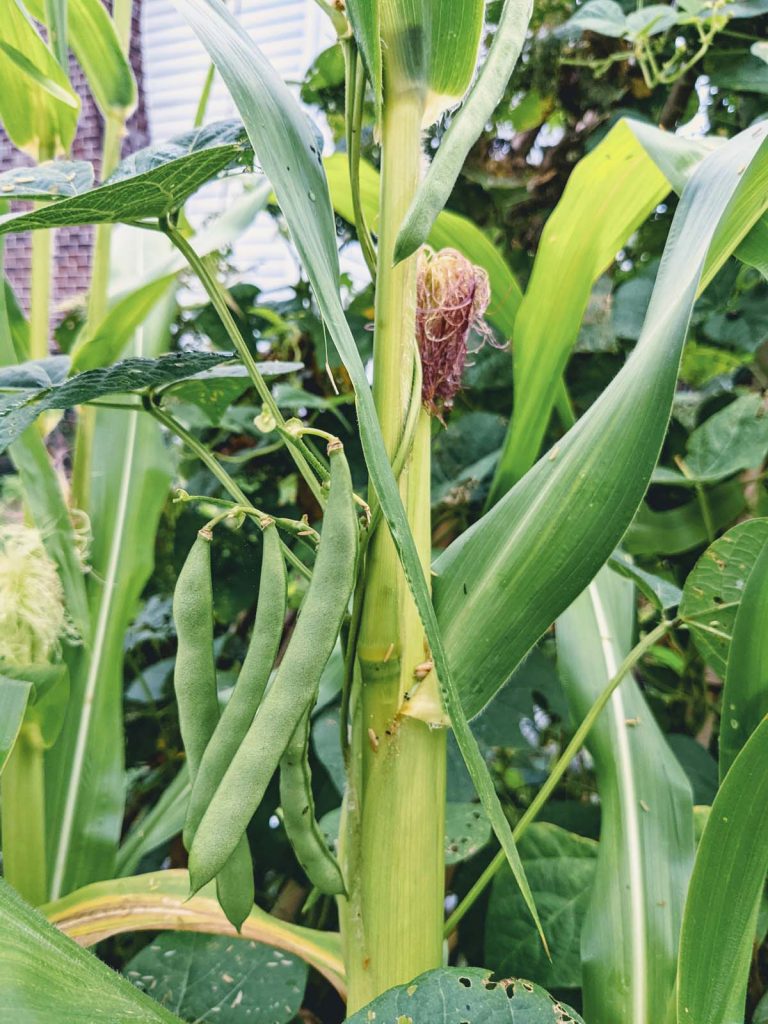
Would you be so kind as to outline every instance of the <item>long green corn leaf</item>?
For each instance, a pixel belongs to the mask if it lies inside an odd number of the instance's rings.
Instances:
[[[381,107],[383,88],[383,68],[380,23],[380,9],[379,0],[347,0],[346,8],[368,77],[371,83],[374,95],[374,101],[378,119]]]
[[[734,761],[716,797],[699,845],[685,908],[680,944],[677,1007],[677,1024],[744,1024],[745,1000],[760,898],[768,869],[768,770],[768,721],[767,717],[761,722]]]
[[[171,482],[171,466],[158,426],[140,412],[98,410],[91,473],[92,484],[89,514],[93,536],[88,590],[92,640],[72,665],[72,695],[62,736],[47,756],[48,827],[51,891],[54,898],[81,885],[112,874],[122,821],[124,798],[122,715],[123,636],[153,565],[155,528]],[[170,309],[160,306],[136,333],[133,355],[155,356],[167,346]],[[138,261],[137,276],[141,276],[146,236],[142,233],[134,244],[115,245],[116,258]]]
[[[694,173],[683,194],[669,236],[641,337],[626,365],[578,424],[484,517],[455,541],[435,563],[434,601],[448,656],[467,715],[475,716],[505,682],[521,659],[561,612],[576,598],[611,554],[637,510],[659,454],[669,417],[681,353],[701,275],[726,260],[768,204],[768,148],[765,125],[747,130],[707,157]]]
[[[514,325],[513,367],[515,400],[512,418],[489,500],[494,502],[524,475],[537,458],[554,405],[557,386],[573,349],[594,283],[613,261],[618,251],[670,190],[670,175],[683,177],[705,156],[706,148],[661,131],[621,119],[596,148],[576,165],[563,195],[544,228],[531,278]],[[557,280],[557,301],[552,301],[552,282]]]
[[[427,78],[427,99],[424,125],[435,122],[442,112],[457,104],[465,94],[472,80],[475,70],[484,18],[485,0],[422,0],[425,21],[429,27],[429,58]]]
[[[727,668],[722,698],[722,709],[719,739],[719,768],[721,781],[725,778],[739,752],[761,720],[768,714],[768,543],[764,543],[753,565],[745,566],[740,580],[743,590],[736,617],[728,655]]]
[[[68,149],[74,137],[81,102],[72,90],[66,75],[16,0],[6,0],[0,20],[0,119],[8,136],[15,145],[37,158],[41,149],[52,153],[59,149]]]
[[[501,99],[521,51],[532,11],[532,0],[505,0],[502,14],[486,59],[461,109],[453,119],[419,188],[400,231],[395,251],[396,261],[407,258],[426,240],[436,217],[447,201],[468,154]]]
[[[9,884],[0,879],[0,913],[4,922],[0,934],[0,1019],[18,1024],[81,1024],[86,1020],[91,1024],[181,1024],[179,1019],[62,933],[19,897]]]
[[[338,265],[333,214],[322,164],[305,116],[287,87],[219,0],[174,0],[205,46],[224,79],[239,110],[260,163],[272,183],[324,319],[354,386],[362,445],[371,479],[398,551],[430,644],[444,699],[458,743],[485,810],[513,869],[534,919],[538,919],[511,832],[486,765],[468,725],[447,662],[428,587],[384,445],[373,400],[363,364],[343,312],[338,292]]]
[[[121,877],[132,874],[138,866],[143,856],[181,832],[184,824],[191,790],[191,784],[188,767],[185,763],[157,802],[144,816],[134,823],[119,849],[116,861],[116,874]]]
[[[32,686],[31,681],[14,679],[0,674],[0,775],[14,746],[22,725]]]
[[[694,854],[693,805],[690,786],[634,680],[629,674],[615,691],[589,736],[588,747],[594,759],[601,807],[601,829],[596,879],[581,937],[584,1014],[590,1024],[660,1024],[666,1021],[676,977],[678,936]],[[565,692],[575,720],[581,720],[631,650],[635,614],[634,585],[605,567],[556,622],[558,659]]]
[[[491,299],[486,316],[506,337],[511,336],[516,314],[522,298],[520,286],[498,249],[482,231],[468,219],[452,211],[443,211],[437,217],[426,241],[436,250],[451,246],[460,251],[472,262],[487,271],[491,288]],[[354,224],[354,214],[351,197],[348,161],[344,154],[334,154],[324,160],[333,205],[339,215]],[[367,223],[376,231],[378,220],[380,180],[378,172],[367,162],[361,161],[359,169],[360,197]]]
[[[100,110],[105,116],[112,112],[128,115],[136,104],[136,85],[130,64],[124,55],[111,17],[101,0],[68,0],[68,41],[86,76],[89,87]],[[46,0],[25,0],[25,6],[38,21],[46,23]]]

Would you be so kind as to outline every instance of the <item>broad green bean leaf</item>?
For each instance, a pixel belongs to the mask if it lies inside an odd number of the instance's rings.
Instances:
[[[764,143],[766,128],[757,125],[709,155],[694,172],[677,208],[640,341],[624,367],[582,419],[495,507],[453,543],[435,562],[434,605],[465,712],[474,717],[507,679],[528,650],[591,579],[615,548],[639,506],[659,454],[672,405],[680,357],[701,275],[732,252],[768,203],[768,143]],[[466,637],[478,638],[468,646]]]
[[[391,989],[347,1019],[347,1024],[367,1024],[375,1020],[377,1024],[503,1024],[585,1024],[575,1011],[553,999],[545,990],[530,982],[517,979],[493,982],[488,971],[474,967],[462,968],[444,967],[421,975],[408,984]]]
[[[740,2],[735,2],[726,4],[722,12],[732,18],[753,18],[768,13],[768,0],[740,0]]]
[[[181,833],[186,815],[191,786],[188,769],[185,763],[154,806],[132,824],[118,851],[116,861],[116,874],[121,877],[131,875],[137,868],[143,856],[165,843],[175,836]]]
[[[768,64],[751,53],[737,50],[733,55],[721,56],[709,60],[707,71],[712,83],[724,91],[734,90],[740,92],[756,93],[764,96],[768,95]]]
[[[523,46],[532,10],[532,0],[505,0],[500,19],[486,58],[460,110],[453,119],[412,202],[398,237],[395,249],[395,257],[398,262],[412,254],[426,241],[436,217],[445,205],[458,178],[466,158],[502,98]]]
[[[93,945],[111,936],[135,931],[192,931],[236,937],[235,929],[227,920],[216,899],[214,882],[194,897],[189,898],[189,876],[186,870],[171,869],[126,878],[112,879],[88,885],[43,908],[47,918],[61,930],[82,945]],[[343,997],[345,993],[344,967],[340,951],[339,933],[319,931],[283,921],[255,906],[242,925],[242,938],[266,944],[300,957],[324,976]]]
[[[752,567],[748,569],[735,619],[729,651],[723,692],[719,742],[720,777],[722,781],[740,751],[768,710],[768,541],[765,541]]]
[[[703,515],[699,498],[693,498],[681,505],[670,509],[656,510],[643,503],[623,538],[622,544],[631,555],[646,555],[666,556],[678,554],[704,546],[709,540],[708,526]],[[704,493],[713,530],[718,531],[732,524],[744,510],[746,505],[743,486],[736,480],[715,486]]]
[[[442,211],[437,216],[427,238],[427,243],[436,250],[449,247],[459,250],[473,263],[484,268],[488,272],[491,291],[491,301],[485,316],[506,338],[511,336],[517,311],[522,299],[520,285],[498,249],[482,231],[466,217],[450,211]],[[337,213],[350,223],[354,225],[354,215],[351,197],[348,160],[344,154],[335,154],[323,160],[334,207]],[[361,161],[359,171],[361,201],[368,224],[376,231],[378,222],[380,174],[367,161]]]
[[[256,155],[273,186],[322,315],[354,387],[362,447],[368,470],[427,636],[446,709],[463,756],[486,813],[518,879],[534,920],[536,915],[511,832],[489,773],[466,720],[445,654],[429,590],[383,440],[372,393],[357,345],[344,315],[339,296],[339,269],[334,217],[320,154],[305,117],[287,87],[220,0],[174,0],[209,52],[226,83],[244,121]]]
[[[750,52],[755,56],[768,63],[768,42],[754,42],[750,48]]]
[[[47,357],[41,360],[29,361],[19,364],[10,364],[0,369],[0,391],[11,391],[17,389],[41,389],[56,386],[62,383],[66,380],[70,364],[68,356],[59,355]]]
[[[631,559],[624,552],[616,551],[609,561],[610,567],[620,575],[632,580],[643,595],[660,611],[666,611],[677,607],[680,603],[682,596],[682,590],[669,580],[636,566]]]
[[[174,401],[190,403],[198,407],[213,425],[218,424],[231,405],[251,386],[251,379],[245,367],[239,363],[228,366],[226,364],[203,372],[172,387],[167,394]],[[259,361],[259,372],[265,379],[297,372],[304,365],[299,362]],[[277,397],[279,385],[275,389],[276,400],[281,404]],[[302,396],[308,394],[302,391]]]
[[[164,216],[182,206],[185,200],[209,180],[225,172],[249,166],[252,154],[239,121],[231,120],[214,123],[141,150],[124,160],[108,180],[96,188],[29,212],[6,215],[0,219],[0,233],[86,224],[113,223]]]
[[[28,701],[32,687],[32,683],[26,680],[19,680],[0,674],[0,774],[14,746],[22,725]],[[0,664],[0,673],[4,671]]]
[[[555,401],[556,387],[573,350],[594,283],[615,260],[616,253],[671,189],[667,174],[685,175],[702,157],[702,146],[678,141],[669,133],[639,128],[634,122],[622,118],[588,156],[579,161],[569,179],[564,194],[545,225],[529,284],[515,322],[513,356],[515,403],[507,437],[489,501],[496,500],[528,470],[538,456]],[[552,281],[556,281],[558,302],[551,302]]]
[[[738,608],[751,571],[768,539],[768,519],[759,518],[746,521],[735,526],[711,545],[700,558],[687,578],[679,613],[686,622],[700,654],[721,678],[725,678],[731,640]]]
[[[690,785],[631,675],[624,677],[590,732],[587,745],[594,760],[601,807],[601,828],[596,875],[581,939],[584,1009],[587,1021],[619,1021],[636,1024],[665,1020],[674,987],[677,962],[677,943],[685,893],[694,855],[693,804]],[[635,614],[633,583],[604,568],[570,607],[556,621],[556,633],[563,685],[575,720],[581,720],[618,670],[631,648]]]
[[[154,565],[156,530],[172,481],[172,459],[158,424],[142,411],[99,409],[94,412],[94,441],[88,464],[87,486],[81,499],[93,530],[87,584],[90,618],[90,644],[69,652],[71,692],[61,736],[47,756],[46,829],[51,896],[56,897],[94,879],[112,876],[123,821],[126,786],[124,767],[123,705],[124,636]],[[131,348],[134,358],[151,360],[167,350],[176,303],[167,302],[158,306],[135,336]],[[113,246],[110,267],[143,264],[144,233],[134,232],[129,244]],[[111,369],[91,372],[109,375]]]
[[[128,116],[136,104],[136,86],[130,64],[123,53],[113,21],[101,0],[67,0],[68,41],[87,79],[90,90],[101,112],[106,115],[112,111]],[[40,22],[46,22],[47,0],[25,0],[25,5],[33,16]]]
[[[650,37],[666,31],[677,23],[678,18],[677,12],[665,4],[652,4],[631,12],[627,16],[626,20],[627,34],[628,38],[635,40]]]
[[[49,161],[30,167],[16,167],[0,173],[0,196],[7,199],[22,200],[54,200],[74,196],[89,190],[93,186],[94,174],[93,165],[86,161]]]
[[[346,8],[354,33],[355,39],[363,61],[365,69],[373,90],[377,119],[380,115],[383,87],[383,68],[380,23],[380,0],[347,0]]]
[[[568,32],[581,32],[588,31],[614,38],[619,38],[625,35],[627,30],[627,18],[621,5],[615,0],[587,0],[559,30],[562,35]]]
[[[719,790],[700,841],[685,907],[680,944],[677,1001],[677,1024],[740,1024],[744,1019],[747,983],[752,956],[758,909],[768,867],[768,815],[764,812],[768,801],[768,722],[768,717],[762,721],[734,761]]]
[[[29,374],[35,371],[29,364],[3,371],[0,377],[0,451],[10,444],[42,413],[51,409],[65,409],[111,396],[139,393],[148,389],[190,378],[200,371],[229,360],[231,356],[227,353],[175,353],[152,359],[132,357],[108,367],[85,371],[56,384],[33,387],[9,383],[10,374],[15,382],[20,380],[19,373]]]
[[[247,939],[183,932],[165,932],[134,956],[123,969],[124,975],[139,989],[186,1021],[234,1024],[246,1019],[252,1024],[287,1024],[294,1019],[302,1003],[307,977],[307,966],[303,961],[280,950]]]
[[[66,74],[33,26],[18,0],[6,0],[3,5],[3,16],[0,20],[0,121],[12,143],[37,158],[41,151],[52,155],[61,150],[68,150],[73,140],[77,125],[80,102],[70,85]]]
[[[598,844],[554,825],[535,823],[528,828],[519,843],[520,854],[551,946],[551,960],[544,954],[535,932],[522,910],[519,891],[509,871],[503,867],[494,879],[485,924],[484,961],[495,973],[503,976],[523,965],[530,979],[547,988],[581,988],[580,942],[584,917],[593,887]]]
[[[5,881],[0,880],[0,908],[4,925],[0,933],[0,1017],[15,1024],[82,1024],[85,1019],[92,1024],[179,1024],[179,1019],[145,995],[52,925],[38,912],[25,903]]]
[[[742,470],[754,468],[760,465],[768,452],[768,419],[762,397],[758,394],[744,394],[709,418],[690,435],[687,442],[686,468],[698,481],[716,481]]]

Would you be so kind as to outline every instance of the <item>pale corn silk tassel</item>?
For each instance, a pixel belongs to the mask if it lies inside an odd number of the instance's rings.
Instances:
[[[463,371],[467,363],[469,334],[472,330],[484,341],[493,342],[493,334],[483,318],[490,300],[489,277],[484,269],[474,265],[455,249],[446,248],[437,252],[426,246],[419,250],[417,268],[417,295],[416,330],[423,371],[422,398],[427,411],[444,423],[444,415],[451,410],[455,396],[461,387]]]
[[[61,638],[68,633],[63,590],[56,566],[47,554],[39,530],[25,525],[12,523],[0,526],[0,660],[16,665],[35,665],[46,664],[59,648]]]

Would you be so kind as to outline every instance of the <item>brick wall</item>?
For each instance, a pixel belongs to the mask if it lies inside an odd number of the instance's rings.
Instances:
[[[93,232],[90,226],[58,229],[55,238],[53,284],[53,320],[58,322],[68,301],[84,294],[89,286],[92,237]],[[97,181],[100,173],[102,118],[87,87],[83,73],[74,58],[70,56],[70,79],[82,102],[81,114],[71,154],[74,159],[87,160],[95,165]],[[142,0],[134,0],[133,26],[130,56],[138,86],[138,106],[127,125],[127,132],[123,147],[124,156],[148,144],[149,132],[143,87],[140,32]],[[31,242],[29,234],[10,234],[5,237],[5,263],[6,273],[25,310],[28,306],[31,259]],[[0,170],[33,162],[27,156],[15,149],[0,127]],[[26,209],[30,204],[14,203],[12,209]]]

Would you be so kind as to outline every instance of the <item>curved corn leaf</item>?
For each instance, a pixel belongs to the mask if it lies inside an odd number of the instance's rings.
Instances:
[[[499,251],[486,235],[471,221],[462,215],[449,211],[443,211],[437,217],[427,239],[428,243],[436,250],[449,247],[459,250],[473,263],[484,268],[488,272],[491,289],[491,299],[486,315],[487,320],[494,325],[507,337],[511,336],[516,314],[522,298],[522,293],[517,280]],[[348,160],[344,154],[335,154],[323,160],[335,211],[349,223],[354,224],[354,214],[350,192]],[[379,173],[367,162],[361,161],[359,169],[360,197],[367,223],[376,231],[379,205]]]
[[[133,154],[121,163],[110,178],[97,188],[51,203],[37,210],[0,217],[0,234],[30,230],[89,224],[113,223],[164,216],[181,207],[186,199],[208,181],[222,173],[250,165],[252,154],[239,121],[231,120],[214,123],[179,135],[161,144],[150,146]]]
[[[111,111],[127,116],[136,105],[136,85],[130,64],[123,53],[113,21],[101,0],[67,0],[68,42],[85,74],[91,92],[100,110],[106,117]],[[46,23],[47,0],[23,0],[29,11],[40,23]]]
[[[700,278],[732,252],[768,204],[768,145],[765,125],[744,132],[706,158],[693,175],[682,196],[667,243],[641,337],[626,365],[578,424],[481,520],[455,541],[435,563],[434,601],[447,652],[467,715],[475,716],[508,678],[527,651],[585,586],[609,557],[637,510],[657,459],[668,422],[681,353]]]
[[[595,148],[575,166],[562,197],[544,227],[532,274],[514,326],[513,366],[515,402],[512,417],[489,499],[494,502],[527,471],[537,458],[555,401],[556,387],[574,347],[594,282],[611,265],[622,246],[670,190],[669,175],[682,179],[704,156],[705,148],[656,129],[638,128],[632,121],[621,119]],[[557,301],[551,301],[552,281],[558,281]]]
[[[382,1024],[454,1024],[457,1020],[463,1024],[584,1024],[580,1016],[568,1007],[556,1001],[543,989],[529,982],[516,979],[493,982],[489,971],[476,967],[464,968],[446,967],[424,973],[408,984],[392,988],[347,1019],[347,1024],[367,1024],[372,1021]]]
[[[356,42],[362,58],[368,78],[373,89],[374,101],[378,119],[381,107],[383,87],[383,70],[380,23],[380,0],[347,0],[346,8],[353,30]]]
[[[71,88],[66,74],[33,26],[18,0],[5,0],[0,21],[0,119],[10,140],[19,148],[37,158],[41,150],[52,155],[60,150],[68,150],[74,138],[80,107],[80,100]]]
[[[426,110],[423,121],[425,126],[434,122],[444,111],[457,104],[465,94],[472,80],[477,62],[481,34],[483,26],[485,6],[484,0],[422,0],[425,22],[428,26],[429,38],[429,58],[427,76]]]
[[[0,775],[14,746],[22,725],[32,689],[32,683],[27,680],[10,678],[0,673]]]
[[[226,918],[215,897],[215,883],[206,887],[190,899],[188,871],[174,869],[90,884],[42,908],[46,918],[82,946],[91,946],[111,936],[128,932],[171,930],[236,935],[236,931]],[[242,926],[241,937],[270,944],[300,957],[321,973],[343,997],[346,993],[344,969],[338,933],[319,931],[287,923],[255,906]]]
[[[489,820],[509,860],[534,920],[539,923],[512,834],[489,772],[464,715],[457,690],[453,682],[424,573],[385,448],[365,368],[341,306],[334,217],[320,155],[304,115],[287,87],[220,0],[173,0],[205,46],[226,83],[242,117],[257,156],[273,186],[325,322],[354,387],[361,440],[366,463],[430,645],[444,701],[460,749]]]
[[[736,616],[748,574],[768,540],[768,519],[758,518],[738,524],[708,547],[687,577],[679,610],[701,655],[721,678],[725,678],[731,640]]]
[[[768,867],[768,815],[764,812],[768,801],[768,721],[767,717],[761,722],[734,761],[716,797],[699,844],[685,907],[681,936],[678,973],[677,1024],[743,1024],[745,1013],[746,991],[760,900]]]
[[[15,1024],[80,1024],[87,1019],[90,1024],[113,1024],[118,1020],[127,1024],[180,1024],[180,1020],[111,970],[93,955],[82,949],[18,896],[9,884],[0,879],[0,910],[4,925],[0,932],[0,1017]]]
[[[738,581],[743,588],[735,619],[729,651],[723,692],[719,742],[719,767],[721,782],[725,777],[735,758],[759,723],[768,713],[768,540],[764,542],[755,561]],[[768,528],[768,520],[762,521]]]
[[[132,824],[118,851],[116,861],[116,874],[122,877],[132,874],[138,866],[143,856],[182,832],[191,789],[188,767],[185,762],[175,777],[152,808]]]
[[[399,234],[395,250],[396,261],[408,258],[426,240],[436,217],[447,201],[467,156],[502,97],[523,45],[532,10],[532,0],[505,0],[502,14],[486,59],[461,109],[453,119],[415,196]]]
[[[591,731],[587,744],[594,759],[601,807],[601,828],[596,879],[581,937],[584,1012],[590,1024],[645,1024],[665,1022],[675,982],[679,928],[694,855],[693,802],[689,783],[634,680],[629,674],[615,691]],[[615,674],[631,648],[635,616],[634,586],[608,569],[604,569],[556,622],[558,657],[564,689],[575,721],[581,720]]]

